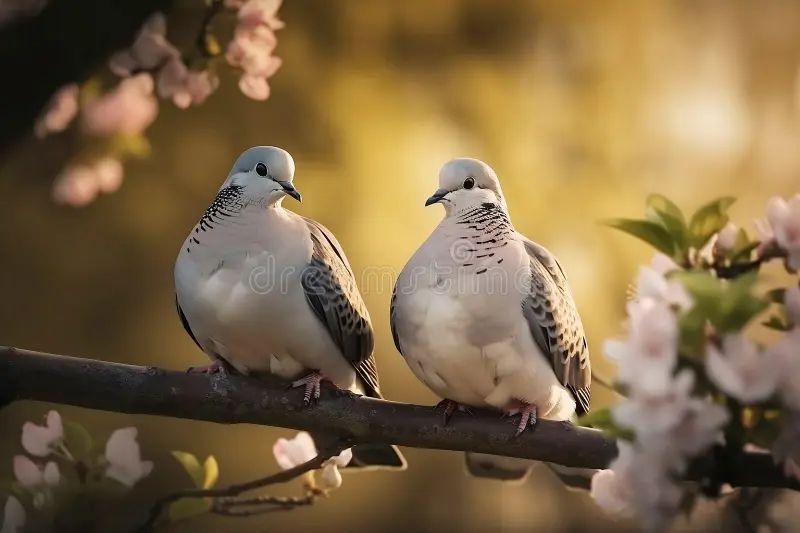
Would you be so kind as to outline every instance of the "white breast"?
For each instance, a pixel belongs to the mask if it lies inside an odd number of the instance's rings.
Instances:
[[[413,373],[439,396],[467,405],[507,409],[520,401],[537,405],[540,416],[553,419],[568,419],[576,409],[571,394],[557,382],[550,363],[535,343],[521,309],[521,302],[527,294],[527,287],[521,274],[527,271],[529,259],[522,244],[514,238],[482,263],[466,258],[471,267],[461,268],[453,261],[450,249],[457,242],[452,234],[445,231],[444,235],[434,233],[407,265],[398,280],[394,322],[402,352]],[[452,267],[449,271],[441,267],[449,261]],[[451,243],[450,247],[441,245],[444,239]]]

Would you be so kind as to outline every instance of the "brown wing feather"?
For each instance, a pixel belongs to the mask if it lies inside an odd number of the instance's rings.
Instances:
[[[380,397],[379,386],[376,363],[373,355],[374,337],[369,315],[359,291],[352,270],[340,245],[333,235],[319,223],[303,217],[309,228],[313,245],[313,251],[310,263],[302,275],[302,283],[309,305],[325,326],[334,342],[340,349],[343,355],[354,368],[358,376],[365,385],[369,396]]]
[[[579,415],[589,411],[591,399],[591,370],[589,352],[582,323],[568,286],[566,277],[561,267],[555,258],[548,250],[520,235],[530,257],[531,279],[530,295],[523,303],[523,311],[535,340],[544,353],[549,355],[553,369],[559,381],[571,391],[577,402],[577,411]]]

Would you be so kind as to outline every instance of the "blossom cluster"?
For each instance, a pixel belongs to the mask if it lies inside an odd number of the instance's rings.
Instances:
[[[273,453],[277,462],[282,469],[287,470],[295,467],[314,459],[318,453],[314,442],[309,433],[302,431],[291,439],[279,438],[273,446]],[[338,455],[331,458],[324,462],[318,480],[312,471],[307,474],[306,480],[309,487],[321,489],[326,491],[338,488],[342,485],[342,479],[339,469],[347,466],[352,459],[352,449],[346,449]]]
[[[32,510],[38,518],[47,517],[55,507],[60,497],[68,498],[80,492],[76,487],[88,490],[91,485],[110,480],[129,489],[153,470],[153,462],[142,460],[137,437],[137,429],[132,427],[115,430],[106,442],[104,454],[98,457],[91,456],[88,434],[77,424],[63,420],[57,411],[49,411],[42,426],[27,421],[22,428],[21,444],[26,453],[13,456],[13,471],[15,482],[11,494],[5,502],[2,529],[2,533],[15,533],[24,529],[29,520],[28,512]],[[73,440],[71,441],[65,428],[70,428],[73,433]]]
[[[129,48],[117,52],[109,59],[109,70],[119,78],[112,88],[102,91],[96,78],[80,86],[73,82],[60,88],[53,96],[34,125],[34,132],[38,138],[64,131],[76,122],[86,148],[56,177],[53,188],[53,197],[57,202],[80,207],[91,202],[100,194],[113,192],[121,185],[123,174],[122,160],[129,157],[140,157],[148,153],[148,145],[144,133],[159,113],[158,98],[170,101],[178,108],[184,109],[204,103],[218,88],[219,82],[214,66],[221,52],[215,36],[209,32],[209,24],[204,25],[199,41],[204,44],[199,53],[183,52],[167,38],[167,19],[163,13],[156,12],[146,20]],[[214,0],[209,7],[213,16],[222,5],[235,14],[237,22],[225,55],[228,64],[241,72],[239,86],[243,94],[255,100],[266,100],[270,93],[269,80],[281,66],[281,60],[273,54],[278,41],[274,33],[284,25],[276,16],[283,0],[223,0]]]
[[[609,409],[606,428],[620,437],[619,455],[607,469],[593,476],[591,492],[596,502],[609,512],[635,517],[649,529],[663,530],[691,495],[680,479],[687,471],[691,459],[715,446],[737,452],[744,446],[770,449],[788,476],[800,477],[800,289],[795,279],[785,290],[773,291],[772,301],[782,307],[782,317],[774,317],[766,324],[782,331],[778,340],[765,348],[749,339],[742,331],[771,305],[767,296],[753,295],[758,265],[771,259],[782,258],[789,274],[797,271],[800,254],[800,194],[787,201],[777,197],[769,200],[766,219],[755,223],[760,240],[750,241],[746,233],[728,220],[727,209],[733,199],[723,199],[702,207],[687,224],[679,209],[661,196],[649,201],[649,221],[613,221],[611,225],[644,239],[666,253],[658,254],[651,265],[640,268],[634,297],[627,305],[627,334],[624,339],[606,341],[603,353],[618,365],[618,382],[627,397]],[[655,226],[639,231],[649,223],[659,224],[658,235]],[[596,414],[587,416],[587,421],[604,418]]]

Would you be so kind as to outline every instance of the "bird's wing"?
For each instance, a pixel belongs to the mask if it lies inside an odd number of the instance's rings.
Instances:
[[[567,279],[557,260],[548,250],[520,235],[530,259],[531,280],[530,293],[523,301],[523,313],[528,322],[531,333],[544,354],[549,355],[554,372],[560,382],[571,391],[577,402],[577,413],[581,415],[589,411],[591,396],[591,372],[589,352],[582,323],[568,286]]]
[[[202,350],[204,350],[200,344],[191,329],[187,319],[181,307],[176,293],[175,300],[176,308],[180,318],[180,320],[185,330],[198,347]]]
[[[390,327],[395,347],[400,354],[403,355],[400,345],[399,338],[397,331],[395,321],[396,315],[397,286],[395,285],[392,295],[390,305]]]
[[[380,397],[376,363],[373,355],[374,339],[370,318],[355,281],[355,277],[343,251],[335,237],[325,228],[313,220],[303,217],[309,229],[313,245],[311,261],[302,275],[302,283],[308,303],[315,314],[325,326],[334,342],[340,349],[342,354],[355,369],[358,376],[366,385],[368,395]]]

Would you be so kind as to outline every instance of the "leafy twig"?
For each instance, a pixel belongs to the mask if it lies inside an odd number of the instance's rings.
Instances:
[[[349,445],[340,441],[320,450],[316,457],[295,467],[258,479],[217,489],[190,489],[173,492],[157,500],[153,506],[146,521],[137,531],[144,533],[151,530],[165,508],[171,503],[184,498],[212,498],[233,497],[250,490],[289,481],[307,472],[320,468],[325,461],[342,452]]]

